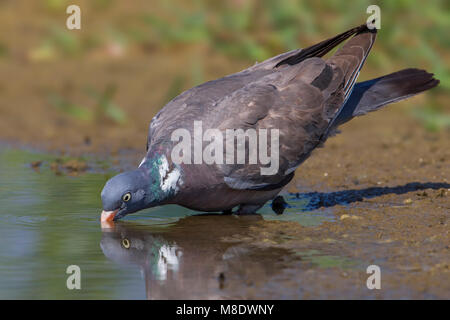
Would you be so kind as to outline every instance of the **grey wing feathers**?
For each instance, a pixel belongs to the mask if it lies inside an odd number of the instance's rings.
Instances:
[[[225,177],[225,182],[231,187],[237,189],[262,189],[266,190],[272,186],[279,186],[282,181],[286,183],[291,179],[292,168],[299,164],[318,143],[322,133],[328,125],[328,121],[323,117],[323,107],[324,99],[321,91],[311,84],[322,72],[326,67],[325,62],[318,58],[312,58],[288,69],[267,76],[237,91],[219,103],[219,111],[215,116],[214,126],[224,131],[228,129],[254,129],[259,133],[261,129],[267,129],[268,136],[272,133],[270,129],[279,130],[279,146],[278,169],[275,174],[267,175],[261,175],[261,164],[225,164],[220,167]],[[273,152],[269,143],[267,147],[269,155]],[[232,146],[237,154],[237,143]],[[226,143],[235,143],[227,139]],[[228,107],[220,108],[221,104]],[[266,139],[270,142],[270,138]]]
[[[228,107],[225,125],[231,124],[245,128],[254,123],[254,119],[258,119],[252,128],[259,129],[278,128],[280,133],[279,170],[274,176],[261,176],[258,165],[234,165],[222,166],[226,181],[232,188],[243,189],[267,188],[272,185],[277,185],[293,172],[297,166],[303,162],[317,146],[325,140],[331,123],[338,114],[352,90],[356,79],[375,39],[375,33],[364,29],[353,38],[348,41],[333,57],[325,61],[319,57],[308,58],[295,65],[278,63],[277,72],[266,76],[258,81],[259,87],[254,83],[243,91],[234,92],[235,100],[226,102],[228,106],[236,106],[232,108]],[[255,99],[264,85],[271,93],[271,98]]]
[[[240,88],[246,85],[244,84],[250,83],[272,72],[271,70],[259,69],[247,70],[215,80],[207,82],[182,93],[167,104],[158,112],[152,120],[149,127],[147,143],[147,151],[151,145],[159,143],[167,138],[174,129],[178,128],[180,122],[185,123],[200,119],[213,108],[214,108],[218,101]]]
[[[342,47],[329,59],[328,58],[327,63],[334,64],[341,68],[344,73],[345,82],[344,87],[344,97],[347,98],[351,92],[354,84],[375,40],[376,36],[376,31],[366,30],[351,39]]]
[[[299,164],[307,158],[314,148],[318,146],[327,134],[327,130],[351,92],[356,79],[375,38],[373,33],[368,30],[365,24],[308,48],[288,52],[255,65],[244,71],[216,80],[208,82],[183,93],[167,104],[154,118],[150,124],[147,148],[168,140],[172,131],[182,124],[192,126],[193,120],[202,120],[209,128],[230,129],[279,129],[279,169],[274,175],[261,175],[259,164],[219,165],[225,181],[230,187],[238,189],[258,189],[277,188],[288,182],[292,177],[292,173]],[[354,35],[334,56],[327,60],[319,58],[340,43]]]

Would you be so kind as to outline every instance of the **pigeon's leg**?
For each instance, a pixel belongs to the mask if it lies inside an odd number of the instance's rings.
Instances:
[[[244,204],[240,205],[237,211],[236,210],[236,214],[240,215],[253,214],[264,205],[264,203],[262,204],[251,205],[249,204]]]
[[[224,215],[231,215],[233,213],[232,210],[233,209],[227,209],[229,210],[225,210],[221,213]]]

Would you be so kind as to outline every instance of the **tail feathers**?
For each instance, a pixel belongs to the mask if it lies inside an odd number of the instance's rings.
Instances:
[[[433,75],[423,70],[411,68],[406,69],[378,78],[356,84],[349,98],[344,106],[333,122],[333,127],[336,127],[352,119],[353,117],[362,115],[376,110],[388,104],[403,100],[439,85],[439,80],[435,79]]]

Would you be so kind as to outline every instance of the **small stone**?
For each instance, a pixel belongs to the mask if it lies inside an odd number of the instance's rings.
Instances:
[[[389,239],[386,239],[378,241],[378,243],[391,243],[395,240]]]
[[[59,163],[57,161],[50,163],[50,168],[56,175],[60,175],[63,173],[60,170]]]
[[[446,190],[442,188],[443,189],[439,189],[437,196],[438,197],[443,197],[447,196],[447,192]]]
[[[424,240],[424,242],[432,242],[436,240],[437,239],[437,235],[432,235],[434,236],[429,237]]]
[[[357,220],[362,219],[362,217],[356,215],[352,215],[344,214],[340,216],[340,220],[348,219]]]
[[[40,160],[36,161],[33,161],[31,164],[32,167],[35,168],[40,167],[42,163],[42,161]]]
[[[88,146],[91,145],[91,138],[89,136],[85,136],[84,139],[84,144]]]
[[[83,172],[87,170],[87,164],[83,161],[82,161],[74,159],[68,161],[62,166],[70,172]]]
[[[406,199],[402,202],[405,204],[411,204],[413,202],[412,199],[408,198],[409,199]]]
[[[428,195],[426,191],[421,192],[417,193],[417,195],[423,197],[427,197]]]
[[[42,161],[39,160],[37,161],[30,162],[32,163],[30,164],[32,168],[36,169],[40,167],[42,165]]]

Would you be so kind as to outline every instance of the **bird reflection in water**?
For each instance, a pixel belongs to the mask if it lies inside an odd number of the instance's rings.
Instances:
[[[171,226],[147,226],[123,222],[102,224],[101,248],[108,259],[121,264],[130,264],[138,266],[143,272],[147,299],[206,299],[250,297],[249,288],[255,285],[263,285],[270,277],[279,273],[282,265],[291,254],[288,250],[257,247],[241,240],[250,234],[250,226],[264,221],[260,215],[239,216],[229,215],[198,215],[183,218]]]

